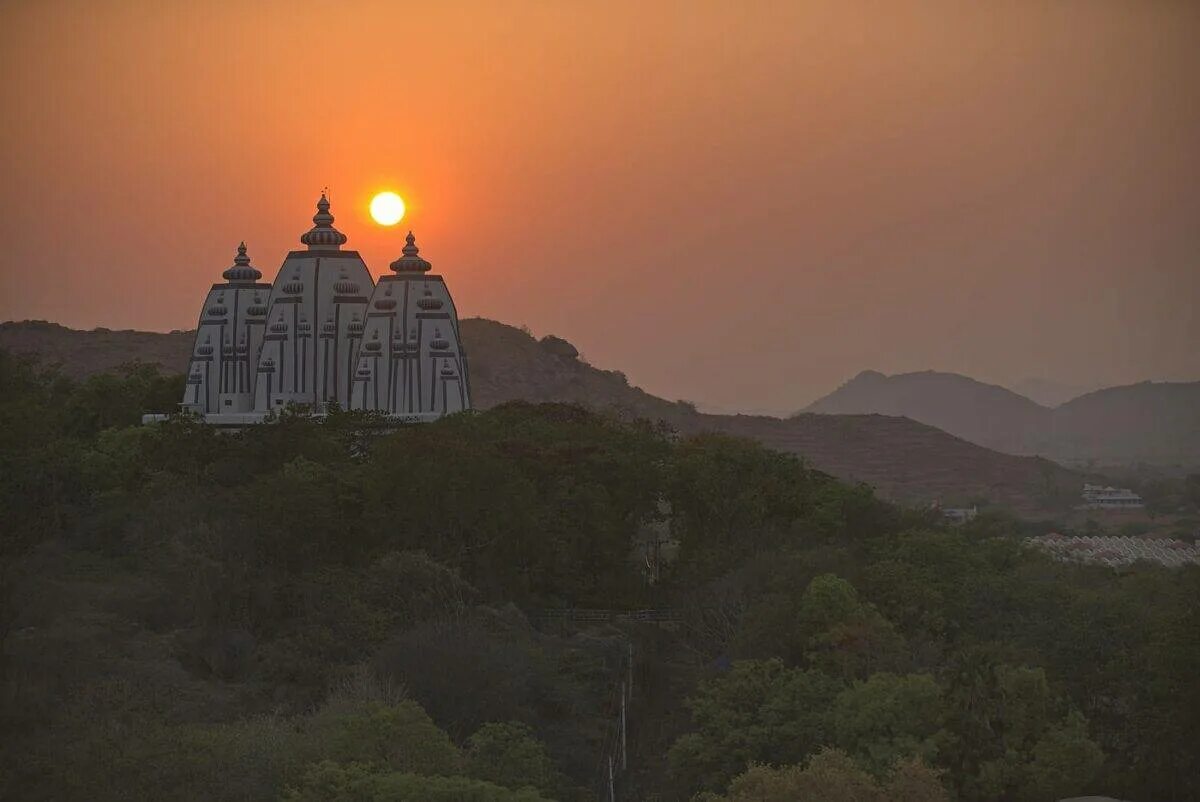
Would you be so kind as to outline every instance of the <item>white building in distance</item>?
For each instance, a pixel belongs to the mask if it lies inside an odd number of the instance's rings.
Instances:
[[[1089,484],[1085,484],[1082,491],[1083,507],[1089,509],[1106,509],[1110,510],[1127,509],[1138,509],[1144,507],[1144,501],[1141,496],[1129,489]]]
[[[252,267],[243,242],[233,265],[223,273],[226,283],[213,285],[205,299],[189,364],[182,409],[216,425],[237,426],[257,423],[293,404],[322,415],[335,403],[339,408],[381,412],[405,420],[427,420],[471,408],[467,356],[461,342],[457,312],[443,277],[429,274],[432,265],[420,256],[411,231],[401,256],[377,287],[358,252],[342,249],[348,238],[334,227],[328,198],[322,193],[311,229],[299,238],[306,249],[288,252],[272,284],[260,283],[261,272]]]

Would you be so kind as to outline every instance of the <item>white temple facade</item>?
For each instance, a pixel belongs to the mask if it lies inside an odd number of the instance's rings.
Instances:
[[[395,415],[441,415],[471,408],[466,377],[466,356],[460,341],[457,312],[442,276],[430,274],[431,264],[422,258],[410,231],[402,257],[390,265],[394,275],[381,277],[372,296],[360,347],[350,407],[359,410],[376,410]]]
[[[233,265],[223,273],[226,283],[213,285],[205,300],[190,361],[182,409],[216,425],[237,426],[260,422],[288,407],[296,406],[321,416],[335,404],[342,409],[376,411],[403,420],[427,420],[471,408],[466,352],[460,343],[458,315],[443,277],[430,274],[431,264],[420,257],[411,231],[401,257],[391,264],[393,275],[382,276],[377,287],[358,252],[342,249],[348,238],[334,227],[328,198],[322,193],[311,229],[299,238],[306,249],[288,253],[272,284],[260,283],[261,272],[252,267],[243,242]]]
[[[330,402],[337,402],[343,409],[349,406],[355,360],[364,329],[364,318],[373,284],[368,268],[356,251],[340,249],[348,238],[334,228],[328,200],[322,194],[312,229],[300,237],[307,249],[288,253],[273,283],[262,350],[259,357],[254,409],[262,411],[284,408],[287,404],[306,404],[318,409]]]
[[[223,273],[226,283],[212,285],[201,311],[187,377],[183,408],[196,414],[237,413],[250,412],[253,406],[258,360],[271,285],[259,283],[262,273],[252,267],[243,241],[239,246],[234,264]]]

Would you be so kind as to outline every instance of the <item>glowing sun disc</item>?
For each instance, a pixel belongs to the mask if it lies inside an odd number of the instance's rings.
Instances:
[[[370,213],[373,219],[378,223],[385,226],[392,226],[396,224],[405,216],[405,203],[399,195],[390,191],[385,191],[374,196],[370,203]]]

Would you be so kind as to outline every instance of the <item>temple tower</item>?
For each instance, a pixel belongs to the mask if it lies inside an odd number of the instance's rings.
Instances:
[[[431,264],[421,256],[410,231],[401,258],[391,263],[393,275],[381,277],[372,295],[355,372],[351,409],[374,410],[396,415],[435,416],[469,409],[471,405],[466,354],[460,339],[458,317],[453,301],[442,277],[430,274]]]
[[[258,350],[261,344],[271,285],[258,282],[262,273],[252,266],[243,241],[239,246],[232,266],[223,272],[226,283],[212,285],[201,312],[188,370],[183,405],[184,409],[199,414],[249,412],[253,402]]]
[[[262,412],[278,410],[290,403],[309,405],[318,412],[331,401],[346,409],[350,404],[354,367],[364,332],[368,300],[375,285],[365,264],[357,252],[342,249],[348,238],[334,227],[328,199],[323,192],[318,202],[313,228],[299,238],[307,249],[288,253],[274,281],[266,317],[266,329],[257,366],[254,411]]]

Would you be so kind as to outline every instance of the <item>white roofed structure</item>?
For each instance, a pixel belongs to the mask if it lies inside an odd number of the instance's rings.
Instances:
[[[346,409],[349,404],[355,360],[364,329],[364,317],[373,282],[366,265],[356,251],[340,249],[348,238],[332,226],[334,221],[326,194],[322,194],[313,219],[314,227],[299,238],[307,249],[289,252],[274,281],[267,317],[267,325],[257,369],[255,409],[260,411],[277,410],[289,404],[304,404],[321,411],[331,401]]]
[[[429,274],[431,263],[421,258],[410,231],[401,257],[391,264],[393,275],[384,276],[377,287],[358,252],[343,249],[348,237],[335,228],[327,195],[321,194],[311,229],[299,238],[306,249],[288,252],[272,284],[260,283],[261,273],[252,267],[243,242],[232,267],[223,273],[226,283],[212,285],[201,312],[181,408],[217,425],[240,426],[258,422],[289,406],[300,406],[314,414],[325,414],[334,403],[340,408],[377,411],[408,420],[426,420],[471,408],[467,361],[460,339],[457,312],[442,276]]]
[[[271,285],[260,283],[262,272],[251,266],[245,243],[241,242],[232,266],[223,272],[226,283],[213,285],[207,295],[201,311],[188,371],[183,407],[188,411],[199,414],[242,413],[252,410],[258,351],[261,344]]]
[[[441,276],[430,274],[431,264],[420,256],[413,234],[409,232],[401,258],[391,263],[393,275],[381,277],[372,297],[356,371],[351,409],[379,411],[397,415],[446,414],[470,408],[466,355],[460,340],[458,319],[452,298]]]

